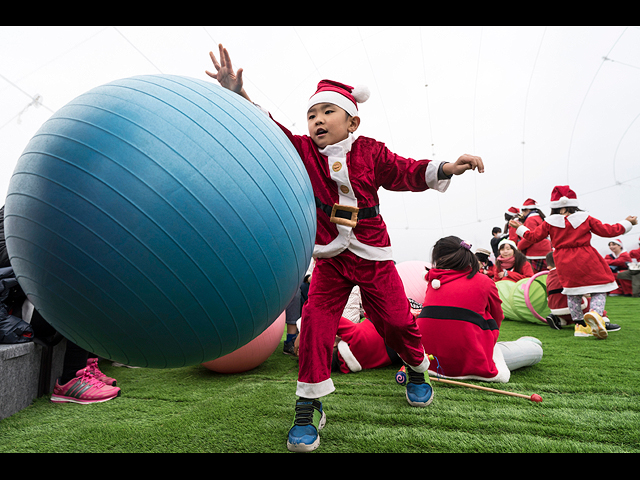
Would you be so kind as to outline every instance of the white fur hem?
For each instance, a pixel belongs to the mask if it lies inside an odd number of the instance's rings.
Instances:
[[[420,365],[414,367],[410,366],[414,371],[421,373],[423,373],[427,371],[429,367],[430,363],[428,356],[425,353],[424,359]],[[404,362],[405,364],[408,362]]]
[[[331,378],[326,380],[319,383],[306,383],[298,381],[297,384],[296,395],[300,397],[308,398],[312,399],[316,399],[332,393],[335,389],[333,382]]]
[[[562,292],[562,294],[567,295],[582,295],[592,293],[606,293],[614,290],[618,288],[616,281],[606,284],[568,288],[565,287]]]

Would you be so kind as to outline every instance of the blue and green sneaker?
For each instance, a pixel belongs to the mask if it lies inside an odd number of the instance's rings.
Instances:
[[[295,410],[295,416],[293,424],[288,434],[287,447],[289,451],[298,452],[309,452],[315,450],[319,445],[320,441],[318,432],[323,428],[326,422],[326,416],[322,408],[322,404],[319,400],[311,399],[299,398],[296,403]]]
[[[434,395],[432,387],[428,379],[428,375],[426,378],[424,373],[416,372],[409,366],[405,364],[406,373],[408,377],[406,385],[406,397],[409,404],[416,407],[426,407],[432,402]]]

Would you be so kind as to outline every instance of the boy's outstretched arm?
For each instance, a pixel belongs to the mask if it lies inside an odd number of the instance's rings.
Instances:
[[[459,175],[463,173],[468,170],[473,170],[477,169],[479,173],[484,173],[484,165],[481,157],[465,154],[460,156],[455,163],[447,163],[443,165],[443,171],[447,176],[454,175]]]
[[[209,54],[214,66],[216,70],[216,74],[206,70],[205,73],[219,82],[221,86],[234,92],[240,95],[249,101],[251,101],[243,87],[243,82],[242,77],[243,69],[239,68],[237,72],[234,73],[229,53],[220,43],[219,46],[220,64],[211,50]]]

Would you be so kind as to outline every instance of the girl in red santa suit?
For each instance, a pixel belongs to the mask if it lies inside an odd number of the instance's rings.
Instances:
[[[555,186],[551,195],[551,215],[533,231],[513,219],[511,224],[516,227],[518,235],[533,243],[549,236],[554,247],[554,258],[560,283],[563,287],[563,294],[568,296],[567,300],[573,323],[585,322],[589,325],[594,336],[604,340],[608,335],[605,324],[602,318],[606,300],[606,293],[617,288],[615,279],[609,267],[599,253],[590,243],[592,233],[602,237],[616,237],[629,231],[637,222],[637,217],[629,216],[618,224],[608,225],[578,209],[577,195],[567,186]],[[591,311],[583,315],[581,308],[583,294],[591,294]]]
[[[425,350],[436,358],[438,362],[431,362],[429,369],[430,373],[450,378],[478,380],[492,382],[508,382],[512,370],[538,363],[542,357],[541,343],[533,337],[523,337],[513,342],[497,342],[502,321],[504,317],[497,287],[489,277],[478,273],[478,263],[468,244],[454,235],[439,240],[433,247],[432,259],[433,267],[426,276],[428,285],[422,310],[417,320]]]
[[[431,188],[443,192],[447,189],[452,175],[458,175],[470,170],[484,171],[482,158],[465,154],[452,163],[404,158],[389,151],[384,144],[371,138],[353,136],[360,124],[358,104],[366,100],[370,94],[366,88],[356,89],[338,82],[323,80],[309,100],[306,109],[309,135],[294,135],[282,125],[278,125],[299,153],[310,179],[316,199],[317,229],[314,254],[316,262],[307,302],[303,308],[299,355],[299,369],[294,423],[289,432],[287,446],[291,451],[312,451],[320,445],[318,432],[324,425],[326,416],[319,399],[335,390],[330,374],[333,347],[341,314],[354,285],[359,285],[363,306],[369,318],[386,342],[410,368],[406,396],[411,406],[426,406],[431,402],[433,391],[424,374],[430,363],[422,346],[420,334],[405,294],[402,282],[394,266],[389,236],[380,212],[377,190],[381,187],[395,191],[424,191]],[[206,72],[223,86],[251,101],[243,87],[242,69],[234,73],[228,52],[220,45],[221,63],[209,52],[217,73]]]
[[[532,268],[534,274],[547,269],[546,262],[546,256],[551,250],[551,243],[546,237],[535,243],[530,242],[525,239],[516,240],[519,249],[526,257],[531,264]],[[528,197],[521,208],[521,215],[524,219],[523,223],[529,230],[535,230],[540,224],[544,222],[545,216],[539,209],[536,201]]]
[[[498,246],[500,255],[496,258],[496,262],[491,268],[490,275],[496,282],[505,280],[509,281],[516,282],[524,278],[532,277],[534,273],[531,266],[527,261],[526,257],[521,253],[513,240],[503,239]]]

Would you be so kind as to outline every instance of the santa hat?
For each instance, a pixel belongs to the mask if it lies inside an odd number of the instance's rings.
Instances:
[[[529,198],[522,204],[524,205],[520,208],[523,210],[526,209],[532,210],[530,209],[536,209],[538,206],[537,202],[534,200],[530,198]]]
[[[370,90],[365,86],[360,85],[355,88],[341,83],[325,79],[318,83],[317,90],[314,95],[310,97],[307,109],[311,108],[314,105],[321,103],[331,103],[345,110],[349,115],[354,116],[358,115],[358,109],[357,104],[365,102],[370,97]]]
[[[500,250],[501,246],[504,244],[508,244],[513,247],[514,250],[518,250],[518,248],[515,242],[507,238],[501,240],[498,245],[498,250]]]
[[[624,248],[623,245],[622,241],[619,239],[612,239],[614,240],[610,240],[609,243],[613,243],[618,245],[622,248]]]
[[[578,207],[578,202],[576,193],[572,190],[566,185],[564,186],[555,186],[551,194],[551,199],[550,206],[553,210],[555,208],[572,207]]]
[[[515,207],[511,207],[505,212],[508,214],[512,216],[518,215],[519,213],[519,209]]]

